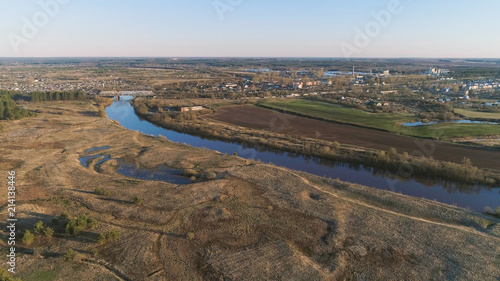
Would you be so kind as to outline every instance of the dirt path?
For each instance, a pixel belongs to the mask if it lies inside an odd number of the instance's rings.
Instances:
[[[426,139],[396,135],[388,132],[342,124],[316,120],[295,116],[253,106],[252,105],[226,107],[208,118],[249,128],[265,130],[280,133],[316,138],[375,149],[388,150],[393,146],[400,152],[407,152],[414,155],[422,155],[439,160],[460,163],[464,157],[471,159],[472,163],[478,167],[496,169],[500,169],[500,150],[487,148],[471,147]]]
[[[306,184],[314,189],[327,194],[341,200],[375,210],[388,214],[392,215],[406,218],[412,220],[434,225],[441,226],[454,229],[459,231],[466,232],[470,234],[496,240],[498,242],[500,242],[500,238],[496,236],[484,233],[468,227],[438,222],[433,221],[418,217],[408,215],[396,212],[386,209],[378,207],[356,200],[338,196],[337,194],[325,190],[310,182],[309,180],[295,172],[292,171],[285,168],[272,166],[272,167],[283,171],[289,174],[298,178]]]

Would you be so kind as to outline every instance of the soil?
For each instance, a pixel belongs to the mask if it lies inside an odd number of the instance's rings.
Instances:
[[[338,123],[315,120],[282,113],[249,105],[235,106],[221,108],[217,113],[213,114],[209,118],[235,125],[286,134],[315,138],[364,147],[388,151],[392,147],[396,148],[399,153],[407,152],[413,155],[431,157],[438,160],[461,163],[464,158],[469,158],[475,166],[491,169],[500,169],[500,149],[481,147],[473,147],[432,140],[398,135],[378,130]]]

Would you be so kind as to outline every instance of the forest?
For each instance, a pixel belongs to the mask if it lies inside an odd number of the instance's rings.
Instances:
[[[18,105],[13,98],[18,92],[15,92],[0,90],[0,120],[16,120],[21,119],[25,117],[34,116],[34,113]]]

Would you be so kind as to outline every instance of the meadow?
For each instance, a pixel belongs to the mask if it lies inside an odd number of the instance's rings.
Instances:
[[[264,102],[259,104],[260,106],[302,116],[321,120],[330,121],[386,131],[409,136],[447,140],[459,137],[478,137],[496,135],[500,135],[500,125],[478,124],[442,123],[428,126],[408,127],[403,126],[402,123],[418,120],[418,116],[404,113],[372,113],[346,106],[306,100],[292,100],[290,101]],[[494,116],[486,113],[479,113],[474,116]]]

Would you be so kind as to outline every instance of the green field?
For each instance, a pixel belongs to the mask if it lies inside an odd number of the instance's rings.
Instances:
[[[422,137],[429,138],[435,138],[445,140],[461,137],[481,137],[495,135],[500,135],[500,125],[476,124],[468,124],[446,123],[436,124],[436,125],[413,127],[401,127],[396,131],[397,133],[412,136]]]
[[[287,111],[309,116],[337,122],[390,131],[396,131],[399,126],[397,125],[405,122],[409,122],[415,119],[415,116],[407,114],[393,113],[371,113],[357,109],[328,103],[303,100],[291,100],[293,101],[271,102],[260,103],[265,106]]]
[[[328,103],[303,100],[290,100],[292,101],[268,102],[264,102],[260,104],[264,106],[296,113],[306,116],[366,127],[383,130],[405,135],[428,138],[436,138],[444,140],[460,137],[479,137],[491,135],[500,135],[500,125],[476,124],[466,124],[444,123],[429,126],[409,127],[401,126],[405,122],[410,122],[418,119],[415,115],[396,113],[371,113],[357,109]]]
[[[454,109],[455,113],[459,114],[466,117],[467,118],[471,118],[490,119],[500,119],[500,113],[480,112],[471,110],[459,109]]]

